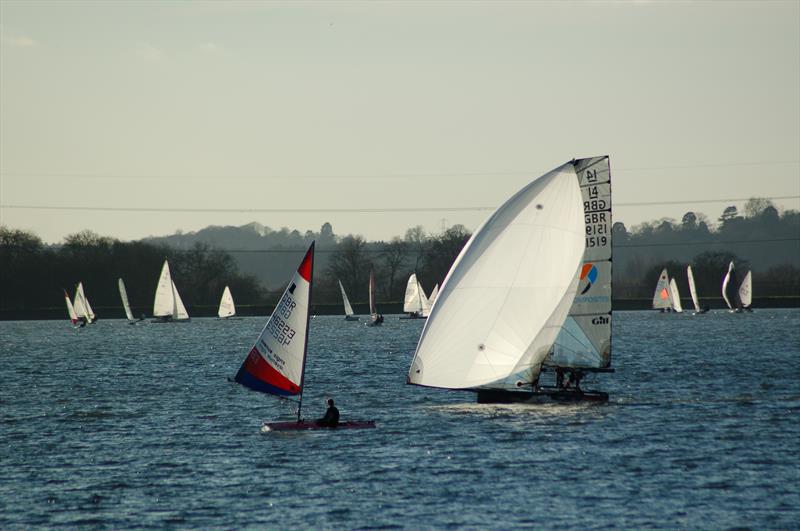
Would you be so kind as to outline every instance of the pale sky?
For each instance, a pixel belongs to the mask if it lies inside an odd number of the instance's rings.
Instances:
[[[34,231],[50,243],[86,228],[125,240],[199,229],[208,225],[239,225],[255,221],[274,228],[318,229],[324,221],[332,222],[335,232],[385,240],[417,224],[432,233],[459,222],[474,230],[490,211],[452,209],[497,206],[532,179],[572,158],[610,154],[616,219],[630,227],[643,221],[699,210],[715,220],[731,201],[697,205],[686,201],[759,197],[790,197],[774,201],[781,208],[800,209],[800,1],[599,2],[17,2],[2,0],[0,7],[0,224]],[[162,209],[171,211],[35,210],[19,206]],[[306,209],[302,212],[252,212],[261,209]],[[347,209],[388,209],[382,212],[351,212]],[[428,208],[421,213],[397,209]]]

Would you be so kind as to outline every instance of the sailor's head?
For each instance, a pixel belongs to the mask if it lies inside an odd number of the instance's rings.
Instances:
[[[328,406],[330,407],[334,406],[334,400],[331,398],[330,397],[327,401]]]

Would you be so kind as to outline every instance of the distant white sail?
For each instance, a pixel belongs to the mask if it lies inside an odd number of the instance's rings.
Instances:
[[[433,305],[438,295],[439,289],[439,284],[437,283],[434,287],[431,293],[431,294],[428,298],[430,304]]]
[[[370,270],[369,285],[369,297],[370,313],[373,321],[377,321],[378,315],[377,308],[375,300],[376,284],[373,270]]]
[[[735,298],[735,294],[736,276],[734,263],[731,261],[727,272],[723,280],[722,287],[722,295],[725,302],[729,309],[733,310],[736,303]]]
[[[426,303],[427,299],[415,273],[412,273],[408,280],[405,293],[403,311],[407,313],[414,313],[421,314],[424,307],[423,298]]]
[[[354,312],[351,305],[343,286],[341,282],[342,281],[338,281],[340,288],[343,300],[345,315],[348,316],[353,316]]]
[[[167,259],[165,260],[158,283],[154,302],[153,313],[154,317],[163,319],[168,318],[174,320],[185,320],[189,318],[188,314],[172,279]]]
[[[698,296],[696,290],[695,282],[691,265],[687,266],[687,276],[689,287],[690,292],[695,312],[702,312],[699,302]]]
[[[446,277],[420,339],[408,375],[409,382],[418,385],[456,389],[487,387],[500,384],[512,375],[525,372],[535,377],[561,330],[575,297],[586,245],[587,233],[579,169],[589,158],[565,164],[537,179],[518,192],[495,211],[473,235],[464,247]],[[599,166],[607,168],[607,157],[597,158]]]
[[[670,282],[666,267],[661,273],[654,293],[652,305],[654,309],[667,309],[672,308],[671,294],[669,286]]]
[[[92,323],[96,317],[85,295],[82,282],[79,282],[76,291],[75,298],[73,304],[75,311],[79,317],[83,317],[87,323]]]
[[[752,278],[751,271],[748,272],[742,282],[738,292],[739,299],[743,308],[749,308],[752,303]]]
[[[218,316],[221,318],[226,318],[234,316],[236,313],[235,307],[231,292],[228,286],[225,286],[221,299],[218,310]]]
[[[135,320],[132,313],[129,302],[126,290],[125,285],[122,278],[118,278],[118,286],[123,306],[126,316],[129,321],[133,321]]]
[[[65,290],[64,292],[65,300],[68,311],[69,317],[72,324],[77,324],[79,319],[77,314],[72,303],[68,294]]]
[[[670,289],[672,304],[672,310],[678,313],[683,313],[682,305],[680,299],[680,294],[678,289],[677,284],[673,277],[670,281]]]
[[[172,289],[174,294],[175,302],[175,312],[173,315],[173,320],[185,320],[189,319],[188,313],[183,303],[176,286],[175,285],[174,280],[172,283]]]

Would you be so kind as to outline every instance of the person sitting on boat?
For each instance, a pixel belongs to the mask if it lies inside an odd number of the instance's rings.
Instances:
[[[338,409],[335,407],[333,399],[328,399],[327,402],[328,407],[324,417],[318,420],[317,424],[321,426],[333,427],[337,427],[339,422],[339,417],[340,417]]]

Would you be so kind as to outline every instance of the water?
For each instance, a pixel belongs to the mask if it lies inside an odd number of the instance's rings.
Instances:
[[[344,419],[377,419],[377,430],[261,434],[261,420],[292,416],[289,404],[229,383],[263,325],[262,317],[227,322],[200,318],[186,324],[130,326],[121,321],[104,321],[76,332],[65,321],[0,322],[0,528],[40,526],[286,528],[432,527],[659,528],[800,527],[800,310],[762,310],[752,314],[664,315],[647,312],[615,312],[614,374],[598,376],[584,386],[607,390],[612,398],[607,405],[492,406],[474,404],[474,395],[404,385],[405,375],[423,322],[388,318],[381,329],[332,317],[316,317],[311,327],[304,416],[321,417],[327,396],[335,397]]]

